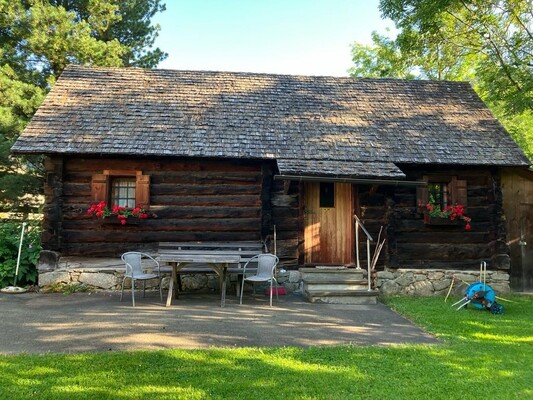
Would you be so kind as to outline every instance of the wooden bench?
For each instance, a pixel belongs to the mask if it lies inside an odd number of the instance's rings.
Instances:
[[[237,255],[241,257],[241,262],[239,266],[228,268],[228,272],[233,273],[239,272],[246,262],[256,255],[266,252],[268,250],[262,242],[256,241],[240,241],[236,242],[159,242],[159,252],[178,252],[181,254],[198,254],[202,253],[206,255]],[[201,268],[188,267],[182,269],[179,273],[205,272],[205,269]]]
[[[236,242],[159,242],[159,253],[163,252],[168,254],[174,252],[183,255],[189,254],[194,255],[202,254],[203,255],[236,255],[240,257],[240,264],[227,268],[227,273],[237,274],[242,273],[242,269],[245,263],[255,256],[268,251],[267,247],[264,243],[257,241],[240,241]],[[180,276],[183,274],[206,273],[212,273],[203,266],[191,267],[181,268],[178,272],[178,290],[182,290],[181,280]],[[160,271],[167,272],[171,272],[173,268],[162,266]],[[257,269],[256,267],[247,267],[247,272],[255,273]],[[237,279],[237,292],[240,286],[239,279]]]

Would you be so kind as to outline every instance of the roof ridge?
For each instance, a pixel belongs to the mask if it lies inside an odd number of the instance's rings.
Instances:
[[[391,78],[386,77],[382,78],[342,76],[318,75],[286,74],[262,72],[236,71],[216,70],[169,69],[165,68],[145,68],[133,66],[90,66],[75,64],[68,64],[64,71],[69,71],[77,69],[88,71],[122,71],[126,72],[130,71],[134,71],[150,73],[163,73],[178,74],[182,73],[189,74],[218,74],[223,75],[269,77],[299,78],[312,79],[329,79],[334,80],[355,82],[359,81],[376,82],[401,82],[419,84],[431,84],[442,85],[446,84],[461,85],[466,85],[471,88],[471,84],[467,81],[436,80],[426,79],[413,79]]]

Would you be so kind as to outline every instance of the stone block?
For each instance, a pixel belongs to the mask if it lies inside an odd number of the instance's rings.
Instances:
[[[507,282],[499,282],[495,283],[491,283],[490,285],[494,291],[495,291],[496,295],[509,293],[511,292],[509,283]]]
[[[399,294],[401,291],[401,287],[396,282],[391,280],[386,280],[388,281],[384,281],[380,288],[380,293],[384,295],[385,296],[389,296]]]
[[[464,283],[460,283],[453,286],[452,293],[455,296],[459,296],[463,297],[464,296],[469,285]]]
[[[181,281],[183,290],[196,290],[204,288],[208,285],[208,275],[204,274],[186,274],[181,276]]]
[[[432,296],[434,292],[434,288],[432,283],[430,281],[426,280],[427,281],[419,281],[412,284],[409,289],[411,294],[415,296],[419,296],[424,297]]]
[[[279,272],[277,276],[277,280],[279,284],[284,283],[289,281],[289,272],[285,271],[286,272]]]
[[[395,279],[395,277],[393,273],[386,271],[378,271],[377,274],[378,279],[385,280],[391,280]]]
[[[288,292],[299,292],[303,290],[302,285],[299,283],[301,282],[287,282],[283,284],[283,288],[284,286]]]
[[[70,276],[68,272],[62,272],[55,271],[51,272],[40,273],[38,277],[38,282],[40,287],[49,286],[55,284],[66,284],[70,283]]]
[[[432,283],[435,291],[439,291],[447,289],[450,287],[452,280],[450,279],[443,279],[441,280],[433,281]]]
[[[497,273],[499,272],[492,274],[491,279],[496,282],[508,282],[510,278],[510,275],[506,273]]]
[[[301,274],[299,271],[295,270],[288,271],[289,273],[289,283],[299,283],[301,280],[302,279]]]
[[[477,272],[475,273],[463,273],[455,274],[455,276],[458,280],[463,281],[469,283],[473,283],[479,281],[479,273]]]
[[[415,278],[413,273],[411,272],[406,272],[396,279],[395,282],[399,285],[405,287],[410,285],[415,282]]]
[[[102,273],[89,273],[85,272],[80,274],[78,281],[83,284],[97,288],[104,289],[109,289],[114,288],[117,284],[117,280],[114,274]]]
[[[430,279],[432,281],[439,281],[443,279],[445,275],[445,273],[440,271],[436,272],[428,272],[428,279]]]

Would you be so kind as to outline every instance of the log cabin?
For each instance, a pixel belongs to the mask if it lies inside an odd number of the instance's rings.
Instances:
[[[365,246],[356,242],[353,214],[358,216],[374,240],[382,226],[386,242],[378,264],[380,287],[389,280],[388,288],[394,293],[406,279],[405,292],[424,277],[439,276],[446,283],[432,286],[439,293],[451,280],[446,271],[476,271],[481,261],[488,261],[490,271],[508,286],[510,262],[502,203],[501,174],[509,168],[528,169],[529,160],[468,84],[463,82],[297,76],[247,73],[89,67],[72,65],[67,67],[11,150],[17,154],[44,154],[46,175],[42,244],[44,249],[64,256],[115,257],[128,250],[155,251],[161,241],[221,241],[262,240],[271,242],[275,232],[277,253],[285,269],[312,266],[356,266],[356,247],[361,247],[361,259],[366,261]],[[109,219],[97,219],[86,212],[91,204],[102,201],[108,204],[141,205],[149,211],[151,217],[121,226]],[[460,218],[453,221],[429,217],[426,204],[431,201],[442,207],[460,204],[471,219],[468,229]]]

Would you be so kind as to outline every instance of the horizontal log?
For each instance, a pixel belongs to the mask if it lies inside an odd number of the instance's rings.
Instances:
[[[458,261],[464,259],[481,259],[488,258],[492,255],[488,244],[445,244],[397,243],[395,253],[399,260],[403,261],[418,260],[422,259],[427,260],[443,260]]]
[[[462,230],[460,231],[434,232],[429,233],[427,232],[396,232],[394,236],[397,243],[432,243],[436,244],[455,243],[462,243],[487,244],[489,240],[488,234],[484,232],[475,232]]]
[[[66,181],[63,185],[63,195],[68,197],[72,196],[81,197],[86,197],[91,198],[91,187],[90,182],[84,183],[77,183]]]
[[[425,260],[421,259],[414,261],[398,261],[394,266],[394,268],[401,268],[424,269],[436,269],[459,270],[479,270],[481,259],[465,259],[456,261],[452,260],[445,261]],[[488,268],[490,271],[490,262]]]
[[[284,194],[286,191],[285,181],[278,180],[274,180],[271,185],[272,189],[271,188],[272,193],[277,193]],[[289,182],[289,192],[294,188],[299,186],[293,182]]]
[[[361,206],[361,213],[360,217],[363,219],[367,220],[381,220],[385,218],[387,208],[383,205],[375,207],[373,206]]]
[[[298,218],[301,211],[297,208],[283,207],[276,207],[272,209],[272,217],[274,221],[276,221],[280,219],[289,218]]]
[[[239,184],[253,183],[257,184],[261,182],[261,175],[254,171],[247,171],[227,172],[221,171],[209,172],[201,171],[191,172],[183,171],[151,173],[148,171],[143,171],[144,175],[149,175],[151,179],[151,183],[159,184],[163,183],[174,184],[198,184],[203,183],[218,184],[235,183]],[[82,172],[69,172],[64,175],[64,182],[83,183],[89,183],[92,175],[99,172],[101,170],[89,170]]]
[[[261,207],[261,200],[259,196],[250,195],[232,196],[212,196],[208,195],[206,196],[151,196],[151,205],[158,206],[158,205],[173,206],[211,206],[234,207],[248,207],[252,206]]]
[[[298,229],[299,219],[297,218],[284,218],[282,219],[273,219],[273,224],[275,224],[278,231],[296,230]]]
[[[120,257],[121,254],[127,251],[142,251],[157,255],[158,249],[158,242],[138,242],[133,241],[129,242],[107,243],[86,243],[72,242],[63,244],[62,255],[67,256],[89,256],[93,257],[112,256]],[[170,239],[177,239],[181,241],[209,241],[220,240],[237,241],[246,240],[252,237],[249,233],[237,233],[230,235],[222,233],[208,233],[210,232],[198,233],[184,232],[170,233],[168,232],[159,234],[159,238]]]
[[[429,225],[425,225],[421,215],[420,220],[395,220],[395,228],[397,232],[408,232],[412,231],[425,232],[435,232],[442,231],[440,232],[460,231],[464,231],[464,226],[460,225],[447,226]],[[492,226],[490,222],[478,222],[474,221],[471,224],[473,229],[469,232],[489,232]]]
[[[106,219],[97,219],[67,220],[63,221],[63,227],[65,240],[71,240],[71,235],[75,235],[82,231],[92,232],[97,231],[102,235],[110,234],[119,236],[124,232],[134,231],[137,232],[150,232],[155,230],[162,231],[211,231],[216,232],[223,231],[234,232],[259,230],[260,226],[260,218],[240,219],[229,219],[225,218],[221,219],[210,218],[185,220],[181,219],[151,219],[139,220],[134,218],[125,225],[120,225],[117,218],[108,218]]]
[[[92,243],[95,248],[104,243],[150,243],[168,241],[230,241],[253,240],[260,240],[260,234],[259,230],[255,231],[165,231],[141,231],[134,228],[127,231],[128,227],[120,226],[120,230],[110,231],[97,230],[89,231],[83,231],[65,230],[64,235],[64,244],[68,247],[75,243],[84,244]]]
[[[155,213],[159,219],[173,218],[184,219],[209,218],[230,219],[253,218],[260,218],[261,212],[260,207],[208,207],[204,206],[182,207],[160,206],[151,206],[151,211]]]
[[[284,240],[277,240],[276,245],[277,253],[278,257],[289,258],[297,258],[298,252],[298,239],[286,239]],[[273,243],[270,243],[269,250],[273,252],[274,251],[274,247]]]
[[[150,193],[152,196],[163,195],[180,195],[191,196],[214,195],[239,195],[243,194],[254,195],[259,195],[261,192],[261,186],[258,184],[220,185],[202,184],[170,184],[166,183],[162,184],[156,184],[152,183],[150,187]]]
[[[115,257],[120,258],[120,255],[128,251],[140,251],[155,255],[157,254],[157,243],[100,243],[96,245],[93,243],[67,243],[62,246],[62,255],[67,256],[103,257]]]
[[[273,206],[276,207],[285,207],[289,208],[298,207],[298,195],[285,195],[277,193],[273,193],[271,197],[271,201]]]
[[[215,171],[209,172],[201,171],[193,172],[180,171],[176,172],[167,172],[164,174],[151,174],[151,183],[156,184],[176,184],[180,183],[185,184],[199,184],[203,183],[218,184],[225,184],[230,182],[255,183],[261,183],[261,174],[254,171],[247,171],[227,172]]]
[[[460,179],[481,179],[485,180],[491,176],[491,173],[485,169],[481,169],[476,167],[466,168],[461,166],[460,170],[451,166],[445,166],[447,167],[437,166],[433,167],[419,166],[414,167],[409,165],[400,165],[401,169],[406,175],[408,180],[421,180],[423,175],[430,175],[447,177],[452,176],[456,176]]]
[[[141,170],[145,173],[149,172],[168,171],[239,171],[243,170],[252,171],[259,171],[261,162],[255,161],[233,160],[211,160],[205,159],[199,160],[189,159],[178,159],[174,158],[170,159],[160,158],[156,160],[137,157],[133,158],[129,157],[125,159],[113,158],[93,158],[65,157],[65,171],[81,171],[111,169],[130,169]]]
[[[381,194],[377,193],[373,195],[370,195],[366,193],[361,194],[360,192],[359,197],[359,203],[361,207],[366,206],[382,206],[385,202],[385,198],[386,197]]]
[[[198,184],[156,184],[152,182],[150,186],[150,191],[151,195],[221,195],[243,194],[259,195],[261,191],[261,186],[257,182],[231,185],[225,184],[210,184],[206,183]],[[77,197],[91,197],[91,189],[90,182],[80,183],[71,182],[65,182],[63,189],[63,195]]]

